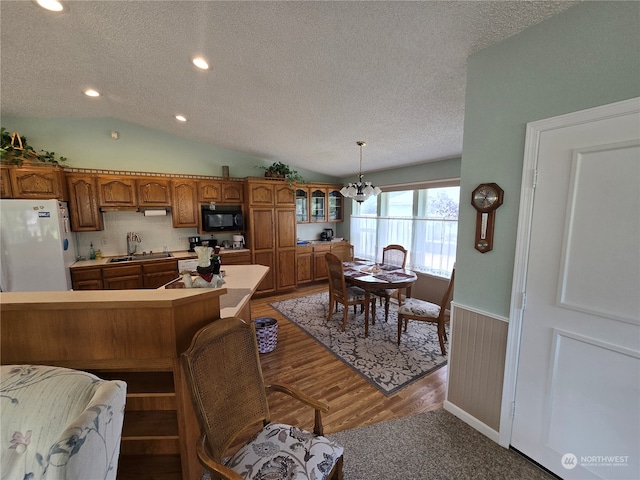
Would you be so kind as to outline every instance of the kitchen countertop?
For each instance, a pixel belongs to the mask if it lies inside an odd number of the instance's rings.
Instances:
[[[129,262],[125,262],[109,263],[108,260],[113,257],[102,257],[101,259],[87,260],[80,260],[71,265],[70,268],[89,267],[108,265],[126,265],[137,260],[144,260],[144,255],[133,255],[137,258]],[[190,258],[197,258],[196,252],[182,251],[174,251],[170,252],[173,256],[171,257],[154,259],[155,261],[164,260],[169,260],[173,259],[180,260]],[[225,254],[236,253],[250,252],[250,249],[221,249],[220,255],[224,256]],[[125,255],[118,255],[114,257],[124,256]],[[149,261],[153,260],[145,260]]]

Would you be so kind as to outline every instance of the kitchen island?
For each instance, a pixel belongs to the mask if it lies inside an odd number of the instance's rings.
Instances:
[[[226,265],[225,288],[214,289],[202,288],[185,289],[71,291],[63,292],[0,292],[0,312],[2,319],[0,326],[0,364],[47,364],[88,371],[107,379],[121,379],[127,382],[127,400],[118,478],[153,478],[195,480],[200,478],[202,470],[197,458],[195,445],[199,436],[199,429],[178,356],[187,349],[195,332],[212,321],[225,316],[238,316],[250,321],[250,298],[269,269],[260,265]]]

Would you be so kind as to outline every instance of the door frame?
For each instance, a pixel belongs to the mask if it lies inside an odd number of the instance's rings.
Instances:
[[[640,97],[626,100],[528,123],[526,130],[518,223],[510,305],[509,324],[507,340],[500,423],[498,443],[507,449],[511,442],[519,355],[524,308],[526,304],[526,283],[535,191],[537,161],[541,137],[544,132],[634,113],[640,111]]]

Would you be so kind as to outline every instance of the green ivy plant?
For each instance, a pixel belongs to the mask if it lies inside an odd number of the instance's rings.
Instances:
[[[27,138],[10,132],[3,127],[0,127],[0,160],[4,163],[8,163],[21,165],[25,161],[33,162],[54,163],[65,162],[68,158],[61,156],[57,158],[55,152],[43,150],[40,150],[41,153],[37,153],[32,146],[27,143]]]
[[[286,178],[291,186],[294,182],[299,183],[305,183],[305,181],[301,175],[298,172],[287,165],[281,162],[275,162],[269,166],[257,166],[265,171],[266,176],[279,177]]]

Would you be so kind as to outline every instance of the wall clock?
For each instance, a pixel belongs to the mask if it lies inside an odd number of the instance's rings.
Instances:
[[[493,246],[493,237],[495,221],[495,211],[503,202],[504,191],[495,183],[485,183],[479,185],[472,193],[471,203],[477,211],[477,215],[475,241],[475,248],[482,253],[485,253],[492,250]]]

